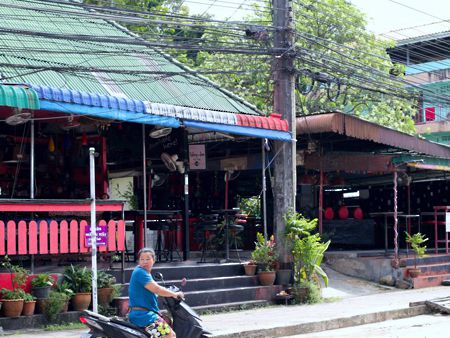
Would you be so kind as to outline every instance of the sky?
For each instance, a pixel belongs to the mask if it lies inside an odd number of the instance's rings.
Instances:
[[[368,23],[368,29],[376,34],[380,34],[387,33],[388,37],[399,39],[427,34],[446,30],[450,30],[450,4],[450,0],[348,0],[352,3],[367,15]],[[250,9],[249,3],[253,0],[185,0],[184,2],[190,9],[191,14],[201,14],[205,12],[213,14],[215,18],[223,20],[229,18],[232,20],[241,20]],[[394,33],[391,31],[402,29],[401,31]],[[404,29],[415,26],[421,26],[411,29]],[[441,22],[444,20],[449,20],[448,22]],[[431,24],[439,22],[439,24]]]

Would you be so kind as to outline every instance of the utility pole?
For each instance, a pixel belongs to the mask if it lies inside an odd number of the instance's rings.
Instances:
[[[278,240],[284,238],[285,226],[283,218],[287,210],[295,208],[296,185],[296,127],[295,104],[295,85],[294,62],[295,50],[293,6],[292,0],[272,0],[273,16],[273,25],[276,29],[274,40],[274,47],[284,50],[280,54],[275,56],[272,70],[274,85],[274,112],[282,115],[282,118],[288,121],[292,138],[291,143],[279,141],[275,142],[275,151],[276,157],[274,161],[275,169],[275,178],[273,187],[274,199],[274,231]],[[289,263],[289,255],[285,243],[280,243],[279,249],[281,265]]]

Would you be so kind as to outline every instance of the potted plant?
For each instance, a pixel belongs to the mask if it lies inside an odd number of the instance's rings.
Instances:
[[[44,300],[43,313],[44,315],[49,322],[54,322],[58,313],[64,312],[64,311],[71,296],[65,292],[51,291],[48,298]]]
[[[51,288],[52,287],[54,283],[54,279],[53,278],[50,274],[46,273],[41,273],[35,276],[32,278],[31,283],[32,290],[31,288],[32,295],[36,298],[41,299],[48,298]]]
[[[81,311],[86,310],[89,306],[91,302],[92,278],[91,271],[84,267],[72,266],[66,268],[64,272],[64,279],[67,283],[70,288],[74,293],[72,297],[72,306],[75,311]]]
[[[245,274],[248,276],[253,276],[255,275],[257,266],[255,261],[253,260],[249,260],[244,266]]]
[[[411,235],[407,232],[405,232],[406,236],[406,242],[411,245],[412,250],[413,248],[414,254],[414,268],[410,268],[408,269],[408,273],[411,278],[415,278],[419,276],[421,271],[417,266],[417,260],[418,256],[419,258],[424,256],[426,252],[426,245],[421,245],[429,239],[424,237],[426,236],[424,235],[419,232],[412,235]]]
[[[275,269],[277,261],[276,245],[273,234],[267,242],[263,235],[258,232],[257,235],[257,240],[255,243],[255,248],[251,255],[253,261],[255,261],[259,268],[258,275],[259,280],[262,285],[273,285],[276,277]]]
[[[5,256],[2,263],[2,267],[8,270],[11,279],[12,291],[6,288],[0,289],[0,300],[2,304],[2,312],[4,316],[9,317],[18,317],[21,315],[23,308],[24,300],[23,298],[25,293],[21,287],[25,284],[28,275],[28,271],[22,267],[12,264],[8,256]]]
[[[22,313],[23,316],[31,316],[33,315],[35,311],[36,303],[35,297],[31,294],[24,291],[23,290],[23,295],[24,303]]]
[[[70,298],[74,295],[74,293],[70,288],[69,284],[67,282],[63,281],[62,282],[56,283],[54,292],[62,293],[66,295],[66,300],[64,305],[61,311],[59,312],[67,312]]]
[[[113,287],[113,286],[116,282],[116,281],[115,277],[103,271],[99,271],[97,275],[98,299],[99,306],[100,305],[107,308],[112,299]]]
[[[285,218],[291,220],[286,225],[286,236],[292,240],[292,245],[291,249],[293,259],[294,273],[294,296],[297,301],[311,303],[320,301],[320,287],[321,283],[320,278],[324,281],[325,286],[328,286],[328,277],[324,270],[320,266],[322,262],[324,255],[330,244],[330,240],[324,243],[318,233],[312,235],[312,231],[317,227],[317,219],[310,220],[291,210]]]

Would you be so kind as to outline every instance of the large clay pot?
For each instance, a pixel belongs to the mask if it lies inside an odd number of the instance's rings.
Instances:
[[[258,274],[259,281],[261,285],[266,286],[273,285],[275,281],[276,276],[276,272],[274,271],[259,271]]]
[[[74,311],[82,311],[87,310],[91,302],[91,293],[77,293],[73,296],[72,297],[71,301],[72,303],[72,307]]]
[[[98,297],[98,304],[104,307],[108,307],[112,299],[111,296],[112,296],[113,288],[99,288],[98,291],[97,295]]]
[[[34,301],[25,301],[23,306],[22,315],[25,316],[31,316],[34,314],[36,305],[36,301],[32,300]]]
[[[244,264],[245,274],[248,276],[254,276],[256,272],[257,265],[255,264],[246,264],[245,266]]]
[[[1,300],[2,304],[2,312],[5,317],[19,317],[21,314],[23,309],[24,301],[23,299],[13,300],[7,300],[3,299]]]

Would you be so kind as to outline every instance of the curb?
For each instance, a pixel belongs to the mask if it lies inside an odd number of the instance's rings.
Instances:
[[[263,329],[259,329],[239,332],[239,336],[243,338],[261,338],[282,337],[300,334],[312,333],[361,325],[375,323],[395,319],[407,318],[430,313],[430,309],[425,305],[419,305],[406,308],[365,314],[314,322],[304,323],[294,325]],[[211,338],[231,338],[236,337],[237,333],[230,333],[226,334],[212,335]]]

